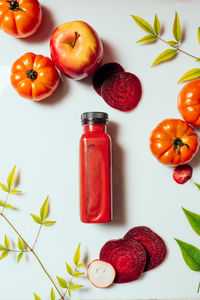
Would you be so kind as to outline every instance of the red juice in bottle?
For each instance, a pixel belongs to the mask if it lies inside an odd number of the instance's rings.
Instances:
[[[83,127],[83,133],[80,139],[80,218],[83,223],[106,223],[112,221],[112,185],[111,162],[111,139],[107,132],[108,118],[108,114],[101,112],[89,112],[81,114],[81,118]]]

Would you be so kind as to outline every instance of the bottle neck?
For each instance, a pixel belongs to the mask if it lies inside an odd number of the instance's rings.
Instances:
[[[105,124],[86,124],[84,125],[83,126],[83,131],[86,132],[107,132],[107,125]]]

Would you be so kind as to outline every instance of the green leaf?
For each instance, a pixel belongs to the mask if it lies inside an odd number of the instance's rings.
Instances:
[[[40,210],[40,216],[42,221],[46,219],[48,212],[48,207],[49,197],[48,195],[42,206]]]
[[[24,242],[19,238],[18,239],[18,247],[22,252],[24,250],[25,246]]]
[[[164,61],[168,60],[174,56],[177,52],[177,50],[175,49],[167,49],[158,56],[153,63],[152,66],[154,66]]]
[[[147,35],[136,42],[137,43],[147,43],[155,41],[157,38],[155,35],[150,35],[152,34],[148,35]]]
[[[200,191],[200,184],[195,183],[195,184]]]
[[[77,290],[83,287],[83,285],[72,284],[70,288],[72,290]]]
[[[200,58],[199,57],[196,61],[196,62],[200,62]]]
[[[75,272],[73,275],[73,277],[78,278],[82,276],[83,275],[85,274],[82,272]]]
[[[8,192],[10,191],[8,189],[7,186],[2,183],[0,183],[0,186],[3,191]]]
[[[167,43],[172,46],[178,45],[177,44],[177,42],[172,40],[173,41],[167,41]]]
[[[160,30],[160,24],[157,14],[155,14],[154,23],[154,30],[157,36],[158,34],[159,36]]]
[[[175,17],[173,27],[173,33],[174,37],[178,43],[181,39],[181,28],[179,19],[178,14],[179,13],[175,12]]]
[[[73,275],[73,271],[70,265],[66,263],[66,268],[69,275]]]
[[[85,263],[79,263],[77,266],[77,268],[81,268],[86,265],[85,264]]]
[[[32,214],[30,214],[35,222],[39,224],[43,223],[42,222],[39,216]]]
[[[9,251],[8,250],[4,250],[6,251],[3,251],[0,257],[0,261],[1,260],[7,256]]]
[[[16,165],[15,165],[9,175],[7,179],[8,190],[9,189],[10,190],[14,183],[15,179],[15,175]]]
[[[55,224],[56,222],[57,221],[53,221],[47,220],[48,221],[44,221],[42,224],[45,226],[51,226]]]
[[[0,245],[0,251],[6,250],[6,248],[2,245]]]
[[[6,204],[6,206],[5,203],[6,202],[4,202],[0,200],[0,206],[3,207],[4,207],[4,204],[5,206],[5,208],[10,209],[15,209],[15,207],[7,203]]]
[[[153,29],[149,23],[143,19],[137,16],[133,15],[131,15],[132,17],[139,26],[145,31],[154,35],[155,35]]]
[[[68,294],[71,298],[71,289],[68,289]]]
[[[22,192],[20,190],[12,189],[10,191],[11,194],[17,194]]]
[[[80,260],[80,242],[75,252],[73,260],[74,264],[77,266]]]
[[[5,234],[4,240],[4,244],[7,250],[8,248],[9,250],[10,244],[10,242],[6,235]]]
[[[198,27],[197,35],[199,44],[200,44],[200,27]]]
[[[56,299],[54,290],[55,289],[51,288],[51,295],[50,293],[51,300],[55,300]]]
[[[178,83],[194,79],[200,77],[200,69],[198,68],[194,68],[196,69],[192,69],[185,73],[178,81]]]
[[[23,256],[23,252],[22,252],[20,253],[19,254],[17,260],[18,264],[19,263]]]
[[[183,210],[191,226],[196,233],[200,236],[200,215],[197,214],[185,209],[185,208],[182,207]]]
[[[183,258],[185,262],[191,270],[196,271],[200,271],[200,250],[192,245],[184,242],[180,240],[176,239],[175,239],[179,246],[182,253]]]
[[[67,288],[67,282],[62,278],[58,276],[56,276],[56,277],[61,288]]]
[[[41,300],[41,299],[38,295],[34,293],[34,300]]]

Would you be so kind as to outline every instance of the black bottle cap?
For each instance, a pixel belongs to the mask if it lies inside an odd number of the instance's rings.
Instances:
[[[97,124],[99,123],[104,124],[108,124],[108,114],[104,112],[84,112],[83,114],[82,112],[81,119],[82,125],[87,124]]]

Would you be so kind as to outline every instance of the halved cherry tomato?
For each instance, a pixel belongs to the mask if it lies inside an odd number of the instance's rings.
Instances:
[[[38,0],[12,0],[8,1],[4,0],[0,0],[0,28],[7,33],[13,36],[20,38],[25,38],[33,34],[37,31],[41,24],[42,16],[42,12],[41,7]]]
[[[158,160],[160,162],[167,165],[175,166],[184,164],[191,160],[194,157],[198,150],[199,144],[199,140],[193,128],[186,122],[182,120],[178,119],[166,119],[159,124],[152,132],[150,138],[150,148],[153,154]]]
[[[44,99],[48,97],[55,91],[58,86],[60,77],[53,63],[50,58],[41,55],[37,55],[33,53],[27,53],[15,61],[12,67],[10,80],[13,86],[16,90],[20,96],[33,100],[39,101]]]
[[[185,85],[184,86],[181,90],[178,97],[178,109],[183,119],[195,127],[200,127],[200,79],[195,79],[197,80],[193,80]]]

